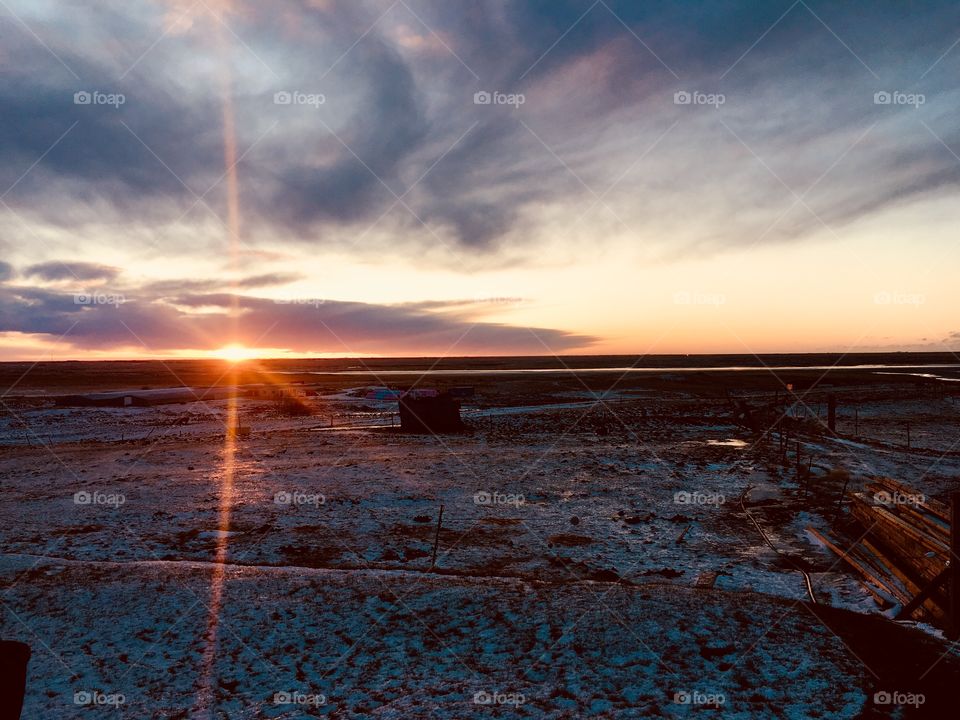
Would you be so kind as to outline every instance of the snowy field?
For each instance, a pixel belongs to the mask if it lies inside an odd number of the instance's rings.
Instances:
[[[728,717],[911,717],[917,707],[875,704],[875,692],[886,689],[866,660],[812,613],[803,569],[820,604],[876,615],[879,609],[852,575],[804,530],[831,528],[847,473],[854,491],[876,474],[900,477],[934,497],[956,486],[960,458],[946,451],[951,427],[931,428],[957,410],[947,399],[923,417],[902,407],[926,440],[920,449],[898,450],[888,438],[805,441],[800,451],[812,474],[800,479],[772,436],[759,441],[731,423],[728,404],[719,401],[638,397],[599,403],[587,393],[566,390],[551,405],[466,408],[471,434],[435,437],[396,433],[389,404],[359,400],[347,392],[318,399],[315,416],[287,419],[252,401],[240,401],[240,416],[251,435],[232,441],[224,437],[226,402],[129,409],[56,409],[36,404],[12,405],[0,420],[0,592],[3,639],[20,639],[34,648],[24,718],[119,717],[701,717],[704,710]],[[917,643],[933,643],[949,653],[939,668],[956,668],[947,646],[931,632],[912,631]],[[864,436],[881,411],[866,402],[857,415]],[[773,543],[769,546],[746,513],[759,523]]]

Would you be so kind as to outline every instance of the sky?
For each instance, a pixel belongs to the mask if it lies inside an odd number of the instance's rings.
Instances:
[[[617,0],[167,0],[1,0],[0,28],[0,360],[236,356],[413,356],[815,352],[960,349],[957,189],[960,184],[960,5],[954,2],[788,0],[656,2]]]

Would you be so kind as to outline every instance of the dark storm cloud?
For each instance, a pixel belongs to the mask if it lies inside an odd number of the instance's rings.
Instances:
[[[72,280],[86,281],[99,280],[112,280],[119,275],[121,269],[114,267],[95,263],[83,262],[55,261],[49,261],[26,267],[23,272],[25,276],[38,278],[49,281]]]
[[[0,260],[0,283],[9,279],[13,276],[13,266],[9,263]]]
[[[343,142],[349,149],[341,147],[338,159],[322,167],[293,166],[281,173],[280,194],[274,199],[282,210],[281,217],[293,225],[310,225],[321,219],[354,220],[363,218],[383,208],[401,188],[390,187],[396,181],[399,163],[407,157],[427,135],[428,128],[411,70],[391,47],[380,40],[371,40],[359,55],[358,64],[351,64],[350,79],[367,89],[357,108],[354,121],[343,132]]]
[[[547,211],[583,211],[675,122],[675,128],[605,201],[636,232],[653,231],[670,250],[719,249],[754,240],[811,184],[875,122],[867,140],[832,169],[802,206],[765,236],[769,241],[795,238],[957,185],[960,165],[942,144],[960,152],[960,132],[951,118],[959,51],[948,53],[960,16],[956,3],[926,2],[921,14],[897,2],[715,2],[640,3],[624,0],[515,0],[493,3],[408,2],[387,11],[383,3],[279,1],[268,6],[242,2],[227,21],[243,42],[230,50],[245,239],[318,243],[363,239],[353,250],[380,250],[365,232],[376,220],[404,246],[442,242],[491,258],[502,250],[526,250],[542,238],[536,214]],[[8,77],[0,87],[0,189],[12,188],[6,202],[25,215],[68,227],[106,219],[122,229],[214,211],[224,218],[219,58],[209,40],[210,20],[198,15],[189,31],[174,30],[153,44],[164,28],[162,6],[96,3],[46,15],[24,1],[12,7],[28,16],[59,60],[10,18],[3,18]],[[673,92],[683,90],[723,91],[728,100],[720,110],[674,106]],[[927,94],[924,108],[874,106],[873,92],[896,89]],[[521,109],[473,105],[476,90],[523,92],[527,101]],[[660,219],[709,222],[694,241],[657,232]],[[319,107],[273,105],[274,91],[323,92],[327,101]],[[73,104],[75,91],[124,93],[119,107]],[[202,249],[203,245],[183,237],[175,247]],[[689,213],[694,196],[701,213]]]
[[[595,339],[553,329],[516,327],[475,321],[457,308],[450,312],[434,312],[413,307],[309,299],[282,301],[228,294],[197,294],[176,298],[176,306],[134,297],[89,294],[77,295],[57,293],[41,289],[5,285],[0,288],[0,331],[46,335],[78,349],[136,348],[144,351],[159,352],[176,349],[210,350],[234,342],[260,347],[279,348],[300,352],[392,353],[420,352],[428,354],[509,354],[563,352],[588,347]],[[228,311],[238,307],[241,319],[238,331]],[[213,309],[202,313],[187,311],[187,307]]]

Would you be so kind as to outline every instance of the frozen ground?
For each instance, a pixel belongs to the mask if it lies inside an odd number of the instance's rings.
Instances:
[[[694,701],[724,696],[723,717],[886,717],[892,709],[871,704],[877,681],[864,659],[799,603],[808,597],[800,567],[810,575],[817,602],[873,614],[878,609],[853,577],[804,530],[831,527],[847,470],[855,490],[873,473],[902,478],[933,496],[955,487],[960,459],[934,444],[949,437],[950,401],[929,410],[917,426],[944,424],[920,450],[902,451],[883,439],[805,441],[800,451],[813,477],[797,479],[790,456],[783,464],[775,437],[758,442],[730,423],[728,405],[717,401],[639,397],[599,405],[587,394],[565,390],[550,405],[471,409],[472,434],[439,438],[398,434],[389,427],[391,408],[344,392],[316,400],[316,416],[284,419],[262,403],[242,401],[240,415],[253,432],[232,446],[224,439],[225,402],[138,409],[55,409],[15,404],[0,420],[1,635],[34,646],[25,718],[88,717],[93,708],[75,703],[75,693],[123,694],[122,717],[296,717],[328,714],[345,717],[463,717],[508,715],[562,717],[696,716],[703,703],[675,703],[674,694],[699,692]],[[742,508],[740,499],[777,548],[769,548]],[[881,411],[865,402],[858,417],[864,424]],[[301,704],[277,704],[275,693],[295,693]],[[493,705],[473,704],[478,691],[493,694]]]
[[[811,615],[793,612],[771,629],[755,619],[789,612],[788,606],[756,596],[718,597],[716,593],[651,585],[642,589],[587,583],[557,587],[512,580],[452,579],[406,572],[330,571],[230,566],[226,571],[214,672],[216,684],[210,700],[226,718],[293,718],[315,713],[357,717],[609,716],[624,717],[698,716],[697,706],[676,703],[677,693],[723,695],[726,717],[837,717],[857,713],[871,690],[845,646]],[[7,557],[3,573],[26,573],[6,601],[18,608],[18,617],[49,644],[49,652],[39,652],[31,672],[46,682],[31,689],[27,717],[69,717],[85,709],[70,707],[75,691],[124,696],[120,717],[188,717],[191,705],[206,697],[203,686],[204,645],[209,619],[211,567],[188,562],[66,564]],[[274,703],[276,692],[324,698],[317,706],[291,706]],[[519,709],[507,701],[492,708],[473,702],[478,693],[522,699]],[[802,654],[787,640],[804,636]],[[775,672],[758,687],[757,677]]]

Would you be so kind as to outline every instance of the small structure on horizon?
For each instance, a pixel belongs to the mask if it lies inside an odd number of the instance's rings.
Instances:
[[[53,398],[55,405],[62,407],[143,407],[160,405],[212,401],[230,398],[238,395],[237,388],[229,386],[195,388],[189,387],[148,389],[88,393],[57,396]]]
[[[402,431],[414,433],[451,433],[465,431],[465,426],[460,416],[461,403],[459,399],[446,392],[422,389],[407,391],[399,397],[399,412]]]

